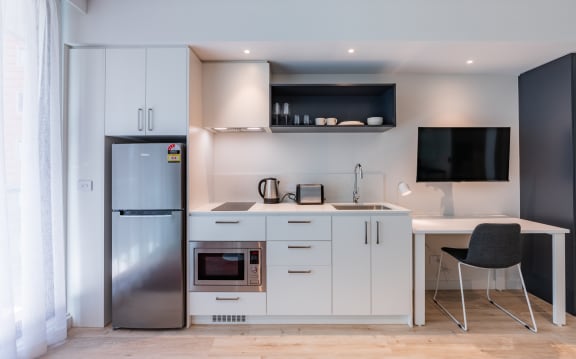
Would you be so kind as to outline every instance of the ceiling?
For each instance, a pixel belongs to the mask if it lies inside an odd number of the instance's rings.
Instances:
[[[271,62],[272,73],[321,74],[345,73],[352,74],[399,73],[485,74],[512,75],[516,76],[526,71],[576,50],[576,42],[549,43],[545,42],[501,42],[497,41],[473,42],[420,42],[350,41],[345,43],[339,42],[218,42],[193,44],[194,52],[204,61],[241,60],[252,60],[265,59]],[[251,54],[244,54],[243,49],[249,49]],[[354,53],[347,52],[349,48],[354,48]]]
[[[383,73],[439,73],[516,75],[571,52],[576,52],[576,0],[360,0],[292,0],[288,1],[244,0],[68,0],[64,9],[64,42],[73,45],[191,45],[202,60],[269,60],[274,73],[322,74],[333,73],[368,74]],[[250,54],[243,54],[244,49],[250,49]],[[355,50],[354,54],[347,53],[350,48]]]

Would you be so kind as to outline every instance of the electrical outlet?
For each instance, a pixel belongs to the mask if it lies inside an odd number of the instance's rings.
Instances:
[[[91,192],[93,188],[93,181],[91,180],[78,180],[78,190],[84,192]]]

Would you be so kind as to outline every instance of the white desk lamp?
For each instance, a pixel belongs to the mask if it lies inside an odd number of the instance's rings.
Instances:
[[[398,183],[398,191],[401,196],[407,196],[411,194],[412,192],[412,191],[408,185],[408,184],[402,181]]]

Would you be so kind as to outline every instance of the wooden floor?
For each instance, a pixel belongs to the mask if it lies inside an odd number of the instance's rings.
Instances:
[[[411,328],[403,325],[210,325],[194,326],[189,329],[164,331],[96,329],[78,328],[71,329],[66,342],[50,349],[45,358],[243,358],[479,358],[560,358],[576,358],[576,317],[567,314],[567,326],[557,327],[551,323],[552,310],[551,305],[535,297],[531,297],[538,328],[538,334],[532,333],[487,302],[482,291],[468,291],[466,295],[468,312],[469,330],[466,334],[437,309],[427,292],[427,326]],[[530,319],[520,291],[506,291],[493,294],[493,299],[517,313],[524,319]],[[442,292],[443,303],[458,313],[460,303],[457,291]]]

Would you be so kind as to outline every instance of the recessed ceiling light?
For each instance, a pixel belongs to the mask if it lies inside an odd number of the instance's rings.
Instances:
[[[355,49],[351,48],[349,50],[348,48],[348,53],[352,54],[353,53],[355,52]]]
[[[466,61],[466,64],[470,65],[474,63],[474,60],[472,59],[470,59]]]
[[[245,49],[244,51],[243,49],[244,54],[250,54],[250,50],[249,49]]]

